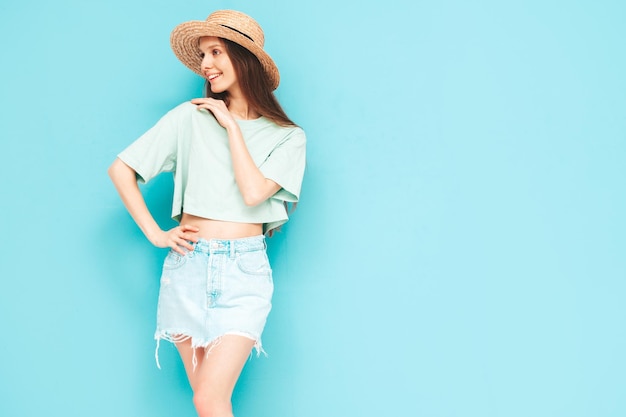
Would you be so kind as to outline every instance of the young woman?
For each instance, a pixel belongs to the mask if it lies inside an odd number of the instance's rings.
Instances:
[[[200,416],[232,416],[231,396],[236,382],[252,349],[262,352],[261,335],[270,309],[273,289],[272,274],[266,253],[265,236],[288,220],[286,205],[298,201],[305,162],[305,134],[284,114],[273,93],[279,82],[279,72],[272,59],[263,49],[264,35],[256,21],[240,12],[226,10],[213,13],[204,21],[190,21],[177,26],[171,34],[171,46],[176,55],[186,66],[206,79],[206,97],[194,99],[171,110],[154,126],[122,152],[109,168],[109,174],[130,214],[148,239],[156,246],[171,248],[164,262],[158,306],[156,341],[165,339],[175,343],[184,364],[194,395],[194,404]],[[173,172],[175,181],[172,214],[180,225],[169,230],[161,230],[146,206],[137,182],[146,182],[162,172]]]

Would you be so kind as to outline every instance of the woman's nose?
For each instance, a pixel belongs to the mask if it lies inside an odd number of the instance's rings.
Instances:
[[[201,67],[204,68],[211,68],[212,64],[212,60],[210,56],[206,56],[202,58]]]

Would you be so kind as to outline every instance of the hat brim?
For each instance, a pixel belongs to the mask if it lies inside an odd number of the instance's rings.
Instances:
[[[272,59],[265,51],[246,36],[233,29],[205,21],[189,21],[179,25],[171,32],[170,41],[172,50],[180,61],[191,70],[199,75],[205,77],[201,70],[201,64],[202,60],[198,46],[198,42],[201,37],[212,36],[223,38],[234,42],[242,46],[247,49],[258,58],[268,78],[269,83],[273,91],[278,87],[280,80],[278,68]]]

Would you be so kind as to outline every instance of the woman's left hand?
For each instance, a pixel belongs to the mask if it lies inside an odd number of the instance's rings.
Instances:
[[[204,108],[211,112],[221,126],[227,129],[238,126],[233,116],[228,109],[224,101],[211,98],[197,98],[191,100],[191,103],[197,105],[198,109]]]

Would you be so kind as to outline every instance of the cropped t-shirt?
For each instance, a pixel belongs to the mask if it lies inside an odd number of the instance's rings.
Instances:
[[[306,139],[303,130],[298,127],[282,127],[264,117],[252,120],[237,120],[249,152],[254,162],[266,178],[271,179],[282,187],[279,191],[267,200],[255,206],[246,206],[236,183],[226,130],[220,125],[212,114],[204,110],[198,110],[195,104],[185,102],[171,110],[150,129],[117,156],[136,172],[138,181],[146,183],[162,172],[174,172],[174,191],[171,217],[179,222],[183,212],[205,218],[225,221],[264,224],[264,233],[285,223],[289,219],[284,202],[298,202],[305,165],[305,151]]]

